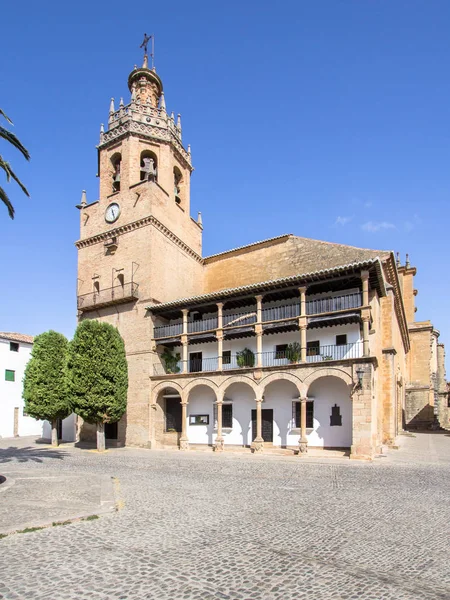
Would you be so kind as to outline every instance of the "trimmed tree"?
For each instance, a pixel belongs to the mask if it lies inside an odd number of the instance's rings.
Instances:
[[[25,403],[25,411],[31,416],[37,419],[47,420],[51,422],[52,430],[52,445],[58,446],[57,420],[66,418],[71,412],[67,391],[65,369],[67,354],[68,342],[64,335],[51,330],[37,336],[34,341],[30,360],[26,366],[23,384],[23,396]]]
[[[67,367],[68,385],[71,408],[87,422],[97,426],[97,449],[101,451],[105,450],[105,436],[104,427],[105,423],[112,423],[120,420],[126,409],[128,381],[128,370],[124,343],[117,329],[109,324],[92,320],[84,320],[78,326],[73,339],[69,345]]]

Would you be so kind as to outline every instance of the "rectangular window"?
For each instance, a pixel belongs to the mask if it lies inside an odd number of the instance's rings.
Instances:
[[[19,343],[15,342],[10,342],[10,351],[17,352],[19,351]]]
[[[224,351],[222,355],[222,364],[231,364],[231,351]]]
[[[346,345],[347,343],[347,336],[346,334],[336,335],[336,344],[337,346],[342,345]]]
[[[15,382],[15,371],[6,369],[5,372],[5,381]]]
[[[276,345],[275,348],[275,359],[282,359],[286,358],[286,354],[288,345],[286,344],[282,344],[280,345]]]
[[[311,341],[307,342],[307,356],[318,356],[320,353],[320,341],[316,340],[317,341]]]
[[[233,426],[233,415],[232,404],[230,403],[224,403],[222,406],[222,427],[225,428],[232,428]]]
[[[306,401],[306,428],[313,428],[314,424],[313,422],[314,418],[314,401]],[[295,401],[291,404],[293,404],[293,420],[296,428],[300,429],[301,425],[301,404],[299,401]]]
[[[207,414],[205,415],[189,415],[189,425],[208,425],[209,423],[209,415]]]

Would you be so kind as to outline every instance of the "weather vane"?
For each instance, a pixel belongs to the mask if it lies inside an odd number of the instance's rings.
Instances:
[[[144,32],[144,38],[142,43],[139,47],[144,49],[144,57],[148,56],[148,43],[151,39],[151,50],[150,54],[152,66],[153,69],[154,67],[154,35],[148,35]]]

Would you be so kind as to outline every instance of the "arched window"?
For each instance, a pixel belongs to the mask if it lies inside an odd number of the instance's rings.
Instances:
[[[112,168],[112,189],[113,193],[119,191],[120,191],[121,169],[121,153],[117,153],[112,156],[111,160]]]
[[[140,181],[157,181],[157,158],[156,154],[148,150],[144,150],[141,154],[140,167]]]
[[[179,168],[175,166],[173,170],[174,180],[174,190],[175,200],[178,205],[182,205],[182,199],[183,179],[182,174]]]

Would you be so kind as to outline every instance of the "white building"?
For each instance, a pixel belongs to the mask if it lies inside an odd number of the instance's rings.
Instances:
[[[26,366],[30,358],[33,344],[33,337],[25,334],[5,332],[0,332],[0,438],[5,438],[36,435],[45,439],[51,439],[51,425],[46,421],[40,421],[26,415],[24,408],[24,401],[22,397],[23,389],[23,380]],[[59,438],[65,441],[75,441],[75,416],[71,415],[59,424]]]

